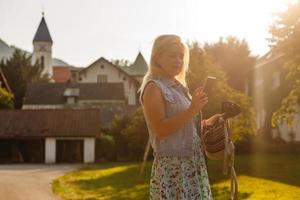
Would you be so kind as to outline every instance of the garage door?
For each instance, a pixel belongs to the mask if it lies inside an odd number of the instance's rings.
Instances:
[[[0,140],[0,163],[44,163],[45,158],[44,153],[45,155],[44,144],[44,140],[42,139],[4,139]]]
[[[59,163],[82,163],[83,161],[83,140],[57,140],[56,143],[56,162]]]

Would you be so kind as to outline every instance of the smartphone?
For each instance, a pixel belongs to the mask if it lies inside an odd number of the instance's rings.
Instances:
[[[206,80],[203,87],[204,87],[203,91],[208,95],[211,91],[213,87],[216,82],[217,78],[213,76],[208,76],[206,79]]]

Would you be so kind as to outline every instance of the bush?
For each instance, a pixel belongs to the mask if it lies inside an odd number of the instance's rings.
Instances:
[[[110,130],[108,131],[108,135],[112,137],[114,142],[114,149],[110,149],[114,154],[113,159],[117,161],[131,161],[142,160],[145,149],[148,139],[148,132],[142,109],[138,108],[134,114],[130,117],[125,115],[126,116],[120,116],[116,115],[112,123]]]
[[[13,109],[13,94],[10,93],[5,90],[4,89],[0,87],[0,109]]]
[[[118,161],[125,161],[127,160],[128,150],[128,138],[124,133],[124,131],[130,122],[130,118],[127,116],[122,116],[116,115],[113,120],[112,123],[111,127],[108,134],[113,137],[115,144],[115,159]]]
[[[124,131],[124,135],[125,135],[128,141],[128,156],[130,160],[142,160],[146,145],[147,145],[148,137],[148,132],[147,127],[143,113],[142,109],[140,107],[134,114],[128,125]]]
[[[114,138],[110,135],[105,134],[101,134],[96,140],[96,160],[99,161],[116,161],[116,151]]]

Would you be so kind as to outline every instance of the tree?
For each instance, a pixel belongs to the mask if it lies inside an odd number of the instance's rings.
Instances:
[[[205,51],[212,56],[214,62],[222,68],[225,73],[227,77],[228,85],[233,88],[241,92],[244,92],[245,81],[249,73],[254,67],[256,61],[256,57],[250,55],[250,52],[248,44],[245,40],[240,40],[235,37],[231,36],[224,39],[221,37],[217,43],[211,43],[213,44],[206,43],[204,46]]]
[[[112,59],[111,62],[112,63],[115,65],[122,67],[127,67],[131,65],[130,61],[123,59]]]
[[[133,115],[128,125],[124,131],[124,135],[128,138],[128,149],[131,155],[128,155],[132,158],[137,158],[138,160],[141,159],[145,149],[148,139],[148,131],[143,112],[142,107],[139,107]]]
[[[273,114],[272,121],[273,127],[285,121],[287,122],[290,128],[293,124],[295,114],[299,113],[300,97],[300,1],[298,0],[294,3],[289,5],[286,11],[277,14],[274,22],[270,28],[270,32],[273,36],[269,40],[273,52],[278,53],[284,53],[286,57],[286,62],[284,66],[287,71],[287,81],[290,81],[291,87],[289,94],[283,100],[280,108]]]
[[[12,109],[13,107],[13,94],[12,94],[8,92],[4,89],[0,87],[0,109]]]
[[[3,59],[0,63],[0,68],[2,68],[3,72],[12,91],[14,95],[14,107],[17,109],[21,109],[23,102],[23,97],[25,96],[27,84],[36,81],[49,81],[48,74],[42,75],[42,71],[43,69],[42,65],[38,62],[32,65],[31,62],[31,56],[26,57],[26,54],[17,49],[13,54],[12,57],[6,60]]]
[[[124,160],[125,157],[127,160],[128,150],[128,139],[124,133],[124,131],[127,127],[130,122],[130,118],[127,116],[126,115],[122,116],[116,115],[113,120],[110,128],[109,133],[114,138],[115,146],[115,160]]]
[[[235,90],[228,86],[227,82],[227,78],[224,71],[220,67],[214,63],[212,56],[204,51],[198,43],[193,43],[190,47],[190,61],[189,70],[187,76],[187,83],[191,92],[198,86],[202,84],[208,75],[216,76],[218,80],[216,87],[214,87],[209,98],[209,102],[203,111],[204,117],[206,118],[220,111],[222,101],[231,101],[236,103],[240,105],[242,109],[242,113],[234,120],[232,122],[232,131],[234,134],[234,140],[239,140],[248,135],[254,134],[256,132],[255,123],[255,117],[253,108],[249,97]]]
[[[143,112],[140,106],[131,117],[126,115],[122,116],[116,115],[113,121],[110,129],[109,134],[113,136],[115,144],[115,160],[141,160],[148,138],[148,132]]]

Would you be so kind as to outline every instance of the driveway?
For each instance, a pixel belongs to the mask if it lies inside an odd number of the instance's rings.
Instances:
[[[0,199],[11,200],[56,200],[61,199],[52,194],[51,188],[51,184],[52,180],[60,176],[69,171],[75,170],[83,165],[31,165],[0,165]]]

